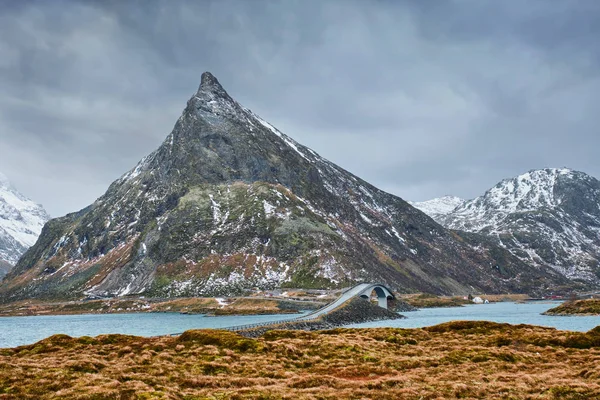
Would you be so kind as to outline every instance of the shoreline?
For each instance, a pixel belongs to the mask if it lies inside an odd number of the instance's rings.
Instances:
[[[173,312],[193,315],[198,314],[220,316],[268,315],[275,314],[299,314],[303,311],[317,309],[336,299],[333,291],[325,297],[269,297],[257,296],[253,297],[245,296],[223,297],[194,297],[163,299],[143,298],[145,297],[68,300],[22,300],[10,303],[0,304],[0,317],[59,315],[81,315],[90,314],[95,315],[114,314]],[[418,309],[431,308],[460,307],[474,303],[459,296],[439,296],[418,293],[397,295],[398,300]],[[499,295],[477,295],[487,299],[492,303],[496,302],[525,301],[528,296],[523,294],[503,294]],[[411,312],[410,308],[403,307],[398,311],[402,312]]]
[[[193,315],[236,316],[282,314],[299,314],[303,311],[318,309],[327,303],[321,301],[305,300],[300,301],[291,299],[279,298],[265,298],[234,297],[230,298],[177,298],[171,299],[119,298],[95,300],[49,301],[28,300],[4,304],[0,304],[0,318],[4,317],[60,315],[86,315],[135,314],[168,312]]]
[[[586,299],[572,300],[565,302],[558,306],[548,310],[543,314],[550,316],[600,316],[600,298],[590,298]]]

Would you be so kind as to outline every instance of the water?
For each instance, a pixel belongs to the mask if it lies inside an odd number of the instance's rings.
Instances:
[[[540,314],[557,306],[561,302],[540,302],[520,303],[502,302],[489,304],[473,305],[468,305],[464,307],[440,308],[423,309],[419,311],[404,313],[407,319],[387,321],[382,321],[350,325],[350,327],[385,327],[416,328],[435,325],[455,320],[483,320],[514,324],[529,324],[556,328],[561,330],[580,331],[587,331],[600,325],[600,316],[546,316]]]
[[[153,336],[180,333],[190,329],[215,328],[220,328],[271,321],[275,321],[295,318],[302,314],[265,315],[249,316],[231,316],[209,317],[202,315],[187,315],[175,313],[139,313],[137,314],[99,314],[44,316],[0,317],[0,348],[13,347],[26,344],[30,344],[55,334],[66,334],[73,337],[88,336],[115,333],[142,336]]]
[[[61,316],[13,317],[0,318],[0,348],[30,344],[57,333],[62,333],[72,336],[96,336],[101,334],[116,333],[144,336],[152,336],[183,332],[188,329],[217,328],[295,318],[298,314],[250,316],[234,316],[208,317],[201,315],[186,315],[171,313],[142,313],[138,314],[73,315]],[[560,303],[534,302],[525,304],[509,303],[499,303],[480,305],[470,305],[465,307],[424,309],[416,312],[405,313],[408,319],[388,321],[382,321],[353,325],[349,327],[392,327],[411,328],[429,326],[455,320],[484,320],[517,324],[523,323],[557,328],[563,330],[586,331],[600,325],[600,316],[579,316],[565,317],[539,315]]]

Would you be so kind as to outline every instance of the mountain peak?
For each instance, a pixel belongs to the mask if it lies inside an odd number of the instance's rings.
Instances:
[[[207,86],[218,85],[220,88],[221,86],[218,80],[213,74],[208,71],[205,71],[201,76],[201,87],[203,86]]]
[[[241,107],[226,91],[215,76],[207,71],[202,74],[200,85],[192,100],[196,108],[213,114],[235,116],[240,117],[243,112]]]
[[[600,259],[600,241],[597,234],[600,229],[600,182],[595,178],[583,172],[567,168],[545,168],[532,170],[512,178],[504,179],[481,196],[465,202],[450,213],[437,219],[443,226],[451,229],[486,234],[496,238],[503,247],[525,262],[534,265],[547,265],[568,278],[598,283]]]
[[[34,244],[41,232],[43,226],[50,218],[42,206],[35,203],[16,190],[12,185],[6,176],[0,173],[0,263],[3,261],[13,264],[17,262],[19,258],[28,248]]]
[[[197,94],[206,93],[210,93],[219,95],[225,97],[229,97],[227,93],[218,80],[211,72],[205,71],[201,76],[201,81]]]
[[[189,101],[169,136],[157,150],[145,158],[131,171],[110,186],[105,194],[88,208],[52,221],[35,245],[0,284],[0,302],[25,297],[71,297],[79,295],[119,296],[138,294],[161,297],[234,294],[254,288],[293,287],[344,287],[360,281],[383,281],[403,289],[439,293],[500,290],[515,291],[515,282],[528,285],[527,273],[540,275],[518,261],[502,259],[503,270],[488,268],[499,263],[495,257],[501,250],[481,253],[397,197],[383,192],[318,155],[282,133],[230,97],[211,73],[202,74],[200,87]],[[505,279],[517,270],[520,275],[514,279]]]

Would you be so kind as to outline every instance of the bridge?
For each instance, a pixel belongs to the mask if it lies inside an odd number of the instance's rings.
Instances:
[[[286,323],[303,322],[313,321],[336,310],[349,300],[355,297],[359,297],[369,301],[373,292],[377,295],[378,301],[378,305],[384,309],[388,309],[388,300],[396,299],[391,290],[382,284],[376,283],[362,283],[343,292],[339,298],[322,308],[300,317],[290,319],[252,324],[225,328],[232,331],[237,331]]]

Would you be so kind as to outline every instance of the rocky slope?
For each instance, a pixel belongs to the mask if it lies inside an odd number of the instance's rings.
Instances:
[[[13,187],[5,176],[0,173],[0,279],[9,268],[8,265],[14,265],[25,251],[35,243],[41,232],[43,226],[50,218],[42,206],[35,203],[20,193]]]
[[[7,262],[0,260],[0,280],[12,269],[13,265],[12,265]]]
[[[401,199],[380,190],[319,156],[314,151],[299,144],[232,99],[211,73],[203,73],[200,88],[191,98],[173,130],[158,150],[146,157],[133,169],[111,185],[106,193],[88,208],[47,223],[39,240],[25,255],[0,286],[0,298],[6,301],[30,297],[122,296],[132,294],[160,297],[233,294],[249,288],[296,287],[344,287],[363,281],[381,281],[402,292],[417,290],[438,293],[465,293],[475,290],[487,292],[508,291],[537,291],[567,283],[561,276],[530,267],[497,246],[471,245],[462,237],[445,229],[430,218]]]
[[[600,181],[584,173],[564,168],[562,169],[547,169],[531,171],[514,178],[503,180],[480,197],[465,202],[446,214],[430,214],[439,222],[447,228],[482,234],[496,239],[499,244],[526,263],[540,267],[550,267],[568,278],[595,284],[600,283]]]

